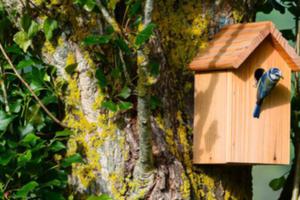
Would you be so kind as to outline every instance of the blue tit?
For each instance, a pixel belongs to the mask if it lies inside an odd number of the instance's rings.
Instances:
[[[253,117],[255,118],[259,118],[261,109],[261,106],[265,97],[269,95],[272,90],[276,85],[282,76],[282,72],[277,68],[274,67],[274,68],[269,69],[268,71],[263,73],[260,77],[257,84],[257,94],[256,105],[253,113]]]

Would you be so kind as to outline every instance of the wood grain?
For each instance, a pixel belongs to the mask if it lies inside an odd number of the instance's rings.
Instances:
[[[264,40],[254,51],[238,69],[206,72],[198,72],[195,76],[194,145],[194,163],[203,164],[220,164],[224,163],[247,164],[288,164],[290,157],[290,92],[291,70],[289,66],[274,46],[271,40]],[[269,69],[276,66],[282,70],[284,77],[268,97],[264,101],[260,118],[256,119],[251,116],[255,105],[257,88],[254,87],[255,83],[254,74],[255,70],[259,68]]]
[[[294,71],[300,71],[300,58],[295,51],[282,36],[280,32],[277,30],[272,22],[266,21],[268,22],[261,22],[242,24],[236,24],[227,26],[220,30],[220,32],[216,34],[214,39],[210,41],[207,49],[201,51],[192,61],[189,65],[189,69],[197,71],[206,71],[239,68],[258,46],[261,43],[266,39],[272,41],[273,46],[286,61],[289,67]]]

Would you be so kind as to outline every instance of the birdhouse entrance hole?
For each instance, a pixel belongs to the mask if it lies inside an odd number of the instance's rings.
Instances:
[[[256,81],[258,82],[258,81],[263,74],[265,70],[261,68],[259,68],[255,70],[254,75]]]

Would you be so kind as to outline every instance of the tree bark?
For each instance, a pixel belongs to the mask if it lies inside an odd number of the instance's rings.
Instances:
[[[96,68],[106,68],[98,64],[94,52],[99,51],[109,56],[111,50],[100,47],[86,48],[80,45],[84,37],[92,33],[102,34],[107,26],[107,21],[111,21],[116,32],[124,37],[124,26],[115,24],[119,22],[109,17],[114,17],[114,13],[108,10],[98,0],[99,12],[88,12],[69,1],[37,1],[31,0],[29,4],[33,20],[42,21],[46,16],[55,17],[58,21],[60,31],[54,42],[40,40],[35,42],[42,46],[41,55],[45,63],[53,65],[57,68],[57,82],[62,81],[67,84],[67,91],[62,91],[62,96],[66,108],[64,121],[74,132],[69,141],[67,155],[79,151],[85,158],[85,163],[73,165],[69,181],[71,188],[77,199],[82,199],[91,194],[107,193],[115,199],[252,199],[251,172],[251,166],[223,166],[209,165],[205,166],[193,165],[192,156],[193,88],[193,73],[187,70],[186,66],[200,48],[204,48],[208,41],[223,25],[237,22],[250,20],[253,15],[255,2],[250,0],[236,1],[177,0],[155,1],[152,20],[157,26],[155,36],[151,38],[149,44],[150,58],[159,62],[159,76],[156,83],[148,90],[146,96],[140,93],[146,91],[137,91],[140,102],[145,101],[143,105],[139,104],[136,109],[139,115],[146,111],[149,124],[139,124],[152,133],[144,142],[151,141],[152,145],[152,155],[148,158],[141,158],[149,149],[144,150],[137,131],[137,116],[133,114],[121,113],[121,117],[101,109],[101,104],[106,96],[105,92],[99,88],[95,74]],[[2,0],[8,13],[12,16],[16,26],[20,28],[19,24],[20,18],[12,14],[16,12],[22,17],[26,9],[22,0]],[[134,171],[139,159],[149,161],[141,179],[137,179],[134,175]],[[149,96],[155,96],[159,99],[160,105],[149,113]],[[71,75],[66,73],[64,69],[70,60],[77,64],[76,72]],[[141,71],[136,75],[143,76],[145,71]],[[117,123],[120,117],[123,123]]]

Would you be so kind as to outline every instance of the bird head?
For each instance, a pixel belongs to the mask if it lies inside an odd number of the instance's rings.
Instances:
[[[269,71],[269,74],[272,81],[277,81],[281,78],[283,78],[281,70],[275,67],[273,69],[272,67]]]

